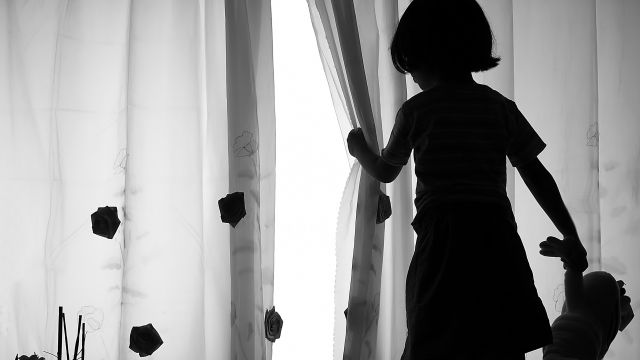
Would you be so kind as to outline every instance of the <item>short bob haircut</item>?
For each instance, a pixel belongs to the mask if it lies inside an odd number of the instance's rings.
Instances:
[[[500,61],[500,57],[494,57],[492,52],[494,39],[489,23],[480,5],[474,0],[413,0],[404,13],[399,23],[391,45],[391,53],[393,64],[398,71],[404,74],[420,69],[442,73],[476,72],[485,71],[497,66]]]

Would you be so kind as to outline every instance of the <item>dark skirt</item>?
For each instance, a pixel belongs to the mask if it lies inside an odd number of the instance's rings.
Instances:
[[[535,287],[532,273],[509,205],[485,203],[446,203],[432,206],[421,211],[412,224],[417,234],[415,251],[409,267],[406,283],[406,305],[408,334],[402,360],[414,360],[468,358],[485,354],[522,354],[552,343],[552,337],[548,317]]]

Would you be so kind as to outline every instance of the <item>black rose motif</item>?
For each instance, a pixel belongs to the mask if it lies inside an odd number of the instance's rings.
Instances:
[[[129,348],[133,351],[139,354],[140,357],[145,357],[152,354],[163,344],[163,342],[160,336],[151,323],[140,327],[133,327],[130,334],[130,343]]]
[[[35,354],[30,356],[24,355],[20,356],[16,355],[16,360],[44,360],[44,357],[40,357],[34,353]]]
[[[275,311],[275,306],[270,310],[265,310],[265,318],[264,322],[265,326],[265,335],[266,339],[272,342],[275,342],[275,340],[280,338],[280,336],[283,324],[283,321],[280,315]]]
[[[99,207],[98,210],[91,215],[92,227],[93,233],[97,235],[112,239],[116,232],[121,222],[118,218],[117,209],[116,207],[105,206],[107,207]]]
[[[376,219],[376,224],[382,223],[391,216],[392,212],[390,198],[386,194],[380,193],[378,200],[377,212]]]
[[[221,215],[221,219],[223,223],[228,223],[235,228],[237,224],[246,214],[244,199],[244,192],[234,192],[219,200],[218,203]]]

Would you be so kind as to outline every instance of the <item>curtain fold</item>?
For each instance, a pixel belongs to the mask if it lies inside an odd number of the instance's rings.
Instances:
[[[244,191],[248,221],[240,223],[231,234],[231,289],[232,333],[231,344],[232,358],[247,359],[264,359],[271,354],[271,345],[265,341],[264,320],[265,307],[273,303],[273,230],[275,198],[274,174],[275,166],[275,115],[273,93],[273,65],[271,45],[270,5],[259,1],[246,1],[226,0],[227,48],[227,99],[229,147],[229,170],[230,192]],[[268,231],[269,237],[261,236],[264,229]],[[261,129],[265,129],[269,137],[260,134]],[[268,198],[262,195],[263,189],[268,193]],[[261,177],[264,173],[267,181],[262,182]],[[264,156],[257,156],[262,154],[263,146],[266,151]],[[263,287],[267,288],[267,298]],[[265,204],[260,203],[265,198]]]
[[[391,196],[393,216],[380,226],[375,224],[379,185],[350,158],[353,164],[340,205],[336,243],[334,358],[400,358],[406,334],[404,303],[404,282],[413,246],[413,234],[409,225],[412,213],[410,168],[404,170],[392,186],[383,186]],[[397,3],[385,1],[332,2],[332,1],[308,1],[312,21],[339,122],[345,138],[351,128],[361,126],[372,149],[378,151],[389,134],[398,108],[406,98],[406,86],[403,78],[392,69],[388,53],[388,45],[398,19]],[[345,323],[343,311],[349,307],[349,320]],[[382,259],[383,248],[389,255]]]
[[[358,188],[352,267],[348,306],[349,311],[344,348],[344,357],[348,359],[373,358],[376,352],[380,291],[384,229],[384,224],[376,224],[377,196],[381,189],[381,184],[365,172],[361,172]],[[380,148],[379,137],[376,127],[376,118],[371,100],[370,91],[378,89],[368,86],[361,47],[358,26],[353,4],[349,2],[332,1],[333,10],[336,17],[336,30],[341,43],[348,83],[350,87],[357,121],[362,128],[368,143],[374,152],[378,152]],[[365,29],[360,29],[365,34],[369,34]],[[372,44],[375,49],[376,44]]]
[[[2,214],[0,298],[0,358],[13,358],[15,354],[56,353],[57,307],[64,306],[72,352],[78,314],[82,314],[87,326],[87,359],[132,359],[140,357],[128,348],[130,328],[152,323],[164,342],[153,358],[270,359],[270,343],[264,339],[264,311],[273,304],[273,250],[275,174],[275,150],[272,45],[269,1],[188,0],[134,1],[127,0],[74,2],[61,0],[44,2],[0,2],[0,151],[4,165],[0,171]],[[247,213],[235,229],[221,222],[218,200],[233,191],[244,191]],[[112,240],[92,234],[90,215],[102,206],[116,206],[121,224]]]

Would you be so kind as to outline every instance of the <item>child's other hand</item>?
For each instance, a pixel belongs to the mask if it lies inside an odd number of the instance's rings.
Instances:
[[[564,269],[570,268],[577,271],[582,272],[588,268],[588,262],[586,256],[587,255],[586,251],[577,237],[566,237],[563,241],[554,237],[548,237],[547,240],[540,243],[540,254],[551,257],[559,257],[563,263]]]
[[[366,148],[367,144],[365,139],[364,134],[361,128],[356,128],[351,130],[347,137],[348,149],[350,154],[355,157],[362,150]]]

